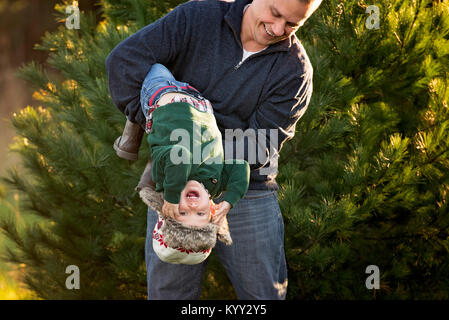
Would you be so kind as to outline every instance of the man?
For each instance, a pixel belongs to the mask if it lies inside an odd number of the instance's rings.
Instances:
[[[119,44],[108,56],[106,63],[112,100],[130,121],[145,126],[145,118],[139,104],[139,95],[144,77],[154,63],[163,64],[171,70],[176,79],[189,83],[201,92],[212,104],[217,123],[222,134],[226,158],[238,158],[248,160],[251,168],[251,177],[248,194],[228,213],[229,226],[234,245],[227,247],[218,243],[214,250],[223,265],[239,299],[285,299],[287,283],[287,272],[283,242],[284,238],[284,228],[276,191],[278,187],[276,183],[278,153],[284,142],[294,137],[296,123],[306,110],[312,93],[312,80],[313,72],[306,52],[295,36],[297,30],[318,7],[322,0],[238,0],[234,2],[211,0],[201,1],[190,1],[179,6],[160,20],[145,27]],[[199,299],[202,277],[207,262],[191,266],[166,264],[159,260],[153,251],[151,243],[152,230],[157,218],[156,212],[148,210],[146,258],[149,299]]]

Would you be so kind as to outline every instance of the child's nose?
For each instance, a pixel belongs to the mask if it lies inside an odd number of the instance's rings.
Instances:
[[[199,205],[198,204],[197,202],[190,202],[188,205],[190,206],[188,207],[195,208]]]

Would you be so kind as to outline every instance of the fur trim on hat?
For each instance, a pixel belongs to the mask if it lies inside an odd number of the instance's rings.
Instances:
[[[188,226],[181,223],[168,217],[164,217],[165,221],[161,230],[164,236],[164,240],[167,245],[173,248],[181,247],[190,250],[196,251],[206,250],[214,247],[216,243],[218,226],[212,223],[208,223],[207,225],[200,227],[192,226]]]
[[[161,213],[162,212],[163,202],[164,201],[162,192],[157,192],[154,190],[148,187],[144,187],[139,191],[139,195],[144,203],[148,206],[153,210],[159,213]]]

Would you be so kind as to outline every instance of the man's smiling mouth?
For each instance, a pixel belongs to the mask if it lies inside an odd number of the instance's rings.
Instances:
[[[265,24],[264,25],[264,26],[266,33],[270,36],[274,38],[275,37],[277,37],[275,35],[269,32]]]

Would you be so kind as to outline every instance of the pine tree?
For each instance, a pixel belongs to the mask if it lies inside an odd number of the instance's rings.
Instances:
[[[13,216],[1,217],[1,228],[16,245],[18,250],[9,249],[8,261],[26,264],[25,284],[40,297],[46,299],[144,299],[146,295],[146,273],[144,259],[144,249],[147,209],[134,190],[148,157],[143,156],[135,163],[129,163],[117,157],[112,148],[113,140],[122,133],[125,117],[114,107],[110,98],[105,70],[105,57],[122,40],[163,15],[181,1],[103,0],[102,5],[102,18],[98,22],[93,12],[81,13],[80,28],[66,28],[64,21],[68,17],[64,9],[73,2],[65,2],[56,6],[58,18],[63,23],[56,32],[46,33],[37,49],[48,52],[48,64],[60,72],[60,78],[50,79],[43,67],[33,62],[21,68],[20,75],[31,83],[36,90],[32,96],[43,105],[37,108],[27,107],[13,117],[12,122],[16,129],[18,137],[13,148],[22,157],[25,173],[20,174],[13,169],[5,180],[10,185],[21,191],[27,198],[22,210],[35,218],[20,230]],[[66,279],[75,273],[65,270],[72,265],[79,267],[80,290],[66,288]],[[141,154],[148,154],[148,147],[142,143]]]
[[[449,295],[448,217],[449,147],[448,131],[449,119],[448,107],[449,7],[448,2],[424,1],[376,1],[379,11],[379,29],[367,28],[365,21],[371,17],[365,12],[369,3],[363,1],[326,1],[298,33],[304,44],[314,67],[314,92],[309,109],[298,124],[295,139],[288,144],[281,154],[280,199],[286,226],[286,245],[289,274],[288,298],[311,299],[447,299]],[[380,271],[380,290],[368,290],[364,283],[369,274],[364,272],[369,265],[377,265]]]

